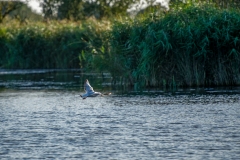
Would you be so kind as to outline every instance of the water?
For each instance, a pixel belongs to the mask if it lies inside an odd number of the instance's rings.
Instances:
[[[235,159],[239,159],[240,155],[240,98],[238,90],[219,92],[213,89],[207,89],[205,94],[196,94],[188,93],[174,94],[159,92],[147,92],[140,95],[136,94],[118,94],[114,93],[110,96],[82,99],[78,96],[81,92],[81,82],[66,81],[67,86],[57,84],[65,81],[56,79],[55,75],[52,79],[53,84],[39,86],[38,81],[27,79],[13,79],[7,80],[3,78],[1,82],[3,88],[0,92],[0,159]],[[32,85],[24,85],[26,81],[32,83]],[[71,84],[76,87],[78,89],[72,89]],[[42,78],[44,82],[48,81],[44,78]]]
[[[49,70],[50,69],[45,70],[41,69],[35,70],[1,70],[0,68],[0,88],[29,89],[37,89],[35,90],[44,89],[55,89],[53,90],[70,89],[72,90],[77,89],[83,89],[83,85],[86,78],[88,78],[93,85],[101,89],[107,85],[102,85],[105,84],[109,84],[110,81],[111,83],[111,78],[109,74],[105,73],[82,73],[82,71],[78,69],[66,70],[55,69]]]

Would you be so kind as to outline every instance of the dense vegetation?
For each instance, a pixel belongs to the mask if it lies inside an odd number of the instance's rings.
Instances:
[[[79,56],[81,52],[91,52],[95,48],[101,48],[104,38],[101,36],[105,36],[104,35],[100,28],[99,28],[92,23],[90,25],[86,23],[82,24],[75,23],[71,22],[56,22],[56,21],[49,24],[39,23],[21,26],[17,24],[12,25],[12,23],[6,27],[1,27],[0,32],[0,43],[1,47],[0,54],[1,55],[0,64],[1,68],[21,68],[25,69],[34,68],[79,68]]]
[[[120,75],[127,74],[133,81],[139,85],[167,85],[173,87],[177,85],[184,86],[223,85],[233,85],[240,84],[240,11],[221,10],[211,7],[201,6],[203,7],[189,7],[183,10],[171,12],[162,17],[155,17],[149,18],[143,21],[136,21],[132,23],[122,23],[114,26],[112,32],[112,46],[117,46],[111,51],[115,60],[116,68],[122,68]]]
[[[52,20],[49,22],[33,22],[23,25],[15,21],[7,22],[0,24],[0,68],[23,68],[27,69],[46,68],[82,68],[93,71],[107,71],[111,73],[113,77],[137,87],[150,86],[174,87],[181,86],[201,86],[224,85],[240,85],[240,11],[236,9],[219,9],[218,7],[209,5],[188,5],[179,9],[172,9],[167,12],[154,11],[150,9],[149,12],[139,15],[134,19],[120,16],[114,20],[102,18],[100,22],[94,18],[79,21],[61,20]]]

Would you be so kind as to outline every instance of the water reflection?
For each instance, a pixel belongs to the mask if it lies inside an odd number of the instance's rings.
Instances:
[[[97,87],[95,88],[103,88],[110,85],[111,83],[111,78],[109,74],[105,73],[83,73],[81,69],[62,70],[58,69],[46,70],[39,69],[41,70],[0,70],[0,87],[4,88],[27,89],[73,89],[71,90],[78,89],[82,89],[85,79],[87,78],[92,81],[90,83]]]
[[[79,69],[64,70],[64,69],[52,69],[43,70],[45,69],[35,70],[6,70],[0,69],[0,88],[15,89],[41,90],[42,89],[65,90],[74,90],[83,91],[83,86],[85,79],[89,79],[91,83],[95,90],[111,92],[123,96],[150,95],[148,96],[169,95],[201,95],[212,94],[217,95],[228,94],[240,94],[240,87],[230,87],[208,88],[184,88],[186,89],[179,88],[175,90],[165,90],[157,88],[147,88],[140,90],[136,90],[136,88],[130,88],[126,85],[120,85],[120,83],[115,85],[112,84],[113,79],[109,73],[86,73]]]

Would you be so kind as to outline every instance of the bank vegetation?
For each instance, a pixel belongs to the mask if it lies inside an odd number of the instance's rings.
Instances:
[[[110,72],[115,82],[120,82],[140,88],[148,86],[168,87],[171,88],[193,86],[225,86],[240,85],[240,10],[232,8],[220,8],[213,5],[188,5],[179,9],[172,9],[168,11],[159,11],[159,8],[150,9],[134,18],[123,16],[116,16],[111,19],[109,18],[98,20],[92,16],[86,20],[57,20],[30,22],[23,24],[16,20],[6,21],[0,24],[0,68],[9,69],[37,69],[68,68],[82,68],[86,72],[96,71],[103,72]]]

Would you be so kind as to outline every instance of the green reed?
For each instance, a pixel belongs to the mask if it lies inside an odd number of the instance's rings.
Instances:
[[[83,61],[79,62],[79,56],[82,52],[87,53],[87,56],[91,56],[93,50],[100,50],[103,45],[103,40],[106,40],[104,32],[101,30],[106,30],[106,26],[102,27],[103,23],[99,24],[95,21],[87,22],[79,22],[77,23],[65,21],[52,21],[49,23],[44,23],[40,22],[36,23],[32,23],[27,25],[19,26],[18,23],[14,24],[1,24],[0,29],[0,56],[2,57],[0,63],[0,68],[69,68],[79,68],[79,64],[84,67],[87,62]]]
[[[240,11],[232,9],[218,9],[212,6],[204,6],[189,6],[177,11],[173,9],[167,12],[156,12],[139,15],[133,19],[125,17],[119,17],[114,20],[104,20],[100,22],[95,20],[77,22],[61,21],[51,21],[48,23],[38,22],[21,26],[13,22],[5,24],[0,24],[0,68],[74,68],[81,68],[91,71],[107,71],[111,73],[115,84],[118,80],[124,85],[131,85],[138,89],[147,86],[156,86],[175,89],[180,86],[240,85]]]
[[[185,8],[180,11],[172,10],[164,16],[160,15],[153,18],[147,18],[144,20],[136,20],[130,23],[114,24],[112,33],[113,37],[111,42],[113,46],[117,46],[112,51],[114,59],[113,63],[115,68],[120,67],[122,72],[119,74],[124,74],[128,77],[130,82],[135,83],[144,81],[147,86],[161,86],[163,81],[168,87],[185,86],[230,85],[240,85],[240,42],[239,40],[240,12],[236,10],[220,10],[213,7],[203,6],[197,7],[189,7]]]

